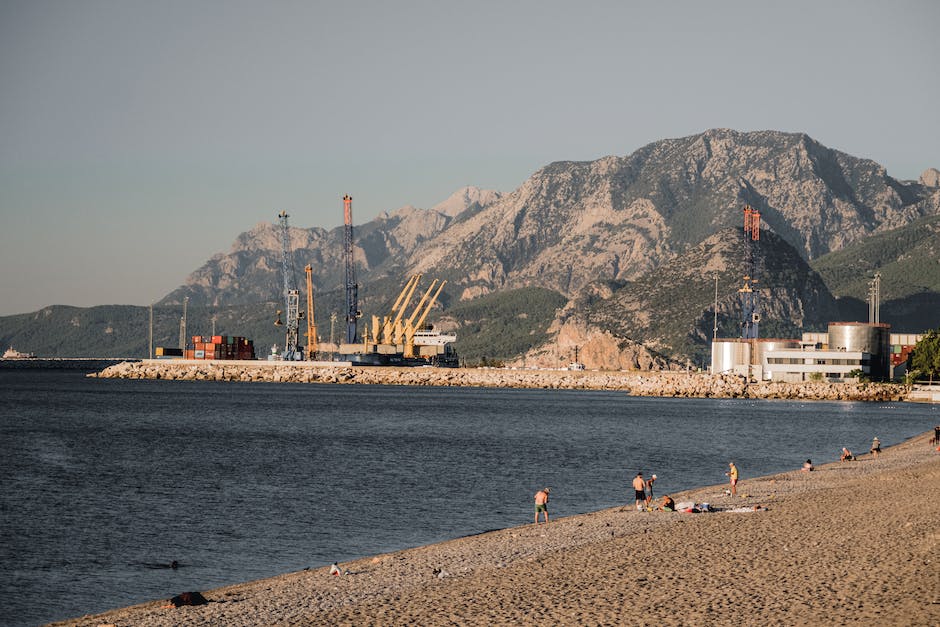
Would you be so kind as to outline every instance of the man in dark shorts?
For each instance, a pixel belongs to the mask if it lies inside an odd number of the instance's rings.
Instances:
[[[646,495],[645,488],[646,484],[642,474],[642,472],[638,472],[632,483],[635,491],[635,502],[637,511],[644,511],[646,503]]]
[[[549,522],[549,516],[547,506],[550,490],[550,488],[546,487],[535,494],[535,524],[538,524],[539,512],[543,512],[545,524]]]

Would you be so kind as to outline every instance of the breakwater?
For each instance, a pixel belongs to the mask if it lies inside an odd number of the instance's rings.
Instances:
[[[674,397],[881,401],[906,401],[910,389],[903,384],[804,382],[749,382],[741,376],[671,371],[600,371],[522,370],[479,368],[420,368],[356,367],[325,362],[303,362],[225,361],[146,360],[139,362],[122,362],[87,376],[105,378],[171,380],[399,385],[414,386],[450,386],[510,388],[622,390],[632,395]]]

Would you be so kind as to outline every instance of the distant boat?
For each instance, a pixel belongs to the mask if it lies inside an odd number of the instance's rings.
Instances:
[[[33,353],[26,353],[20,352],[11,347],[4,352],[2,359],[8,359],[12,360],[21,359],[31,359],[36,357]]]

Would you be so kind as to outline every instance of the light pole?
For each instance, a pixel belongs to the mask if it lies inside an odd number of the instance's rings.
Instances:
[[[332,312],[330,317],[331,325],[330,340],[332,355],[331,359],[335,360],[336,348],[334,337],[334,331],[335,323],[337,319],[337,312]]]

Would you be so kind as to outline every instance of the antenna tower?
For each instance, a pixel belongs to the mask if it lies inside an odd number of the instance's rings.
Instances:
[[[187,313],[187,306],[189,298],[187,295],[183,300],[183,312],[180,320],[179,339],[179,346],[181,350],[185,348],[186,344],[186,335]]]
[[[299,320],[302,316],[299,310],[299,292],[296,285],[291,247],[288,214],[283,210],[278,216],[282,239],[282,262],[283,290],[285,301],[286,325],[286,333],[285,348],[281,357],[286,360],[301,360],[302,355],[298,347],[298,336]]]
[[[744,227],[745,267],[744,284],[738,291],[740,295],[742,308],[742,339],[758,339],[760,317],[759,300],[759,293],[756,288],[757,281],[754,254],[755,242],[760,240],[760,213],[747,205],[744,210]]]
[[[875,273],[873,279],[869,283],[869,323],[876,324],[880,323],[880,287],[881,277],[880,273]]]
[[[346,194],[343,198],[344,204],[344,222],[345,228],[344,241],[346,283],[346,321],[347,325],[346,342],[352,344],[357,342],[357,321],[361,314],[358,308],[358,285],[356,281],[353,254],[352,198]]]

